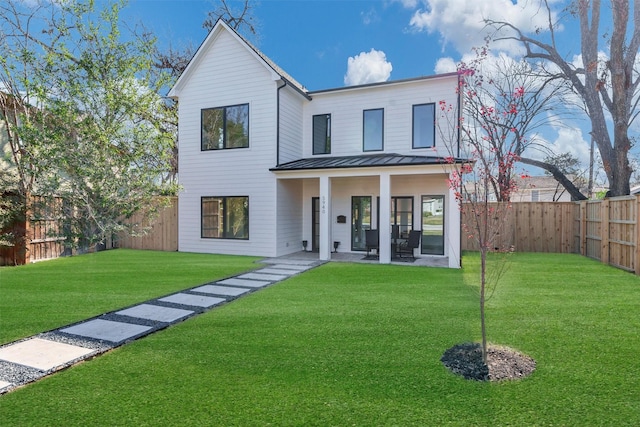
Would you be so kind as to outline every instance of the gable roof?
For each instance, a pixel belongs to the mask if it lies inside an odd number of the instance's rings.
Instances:
[[[222,19],[218,20],[189,62],[187,66],[169,92],[168,96],[172,98],[178,98],[181,87],[185,84],[193,70],[201,60],[220,33],[226,31],[231,35],[255,57],[268,71],[272,73],[274,80],[280,79],[292,87],[302,95],[309,99],[310,97],[306,88],[278,66],[274,62],[231,27]]]

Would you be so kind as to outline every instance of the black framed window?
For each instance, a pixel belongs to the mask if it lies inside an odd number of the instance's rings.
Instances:
[[[444,255],[445,212],[444,195],[423,196],[421,201],[422,207],[422,225],[421,254]]]
[[[222,149],[241,148],[245,148],[249,147],[249,104],[243,104],[223,107],[204,109],[201,110],[201,151]]]
[[[313,154],[331,154],[331,114],[313,115]]]
[[[407,239],[411,230],[413,229],[413,221],[414,199],[410,196],[391,197],[391,215],[392,237],[394,238]]]
[[[378,151],[383,150],[384,120],[384,109],[363,110],[363,151]]]
[[[423,148],[432,148],[435,144],[435,103],[430,103],[428,104],[413,105],[413,141],[412,146],[414,149]]]
[[[201,197],[201,238],[207,238],[234,239],[249,239],[249,200],[248,196],[234,196],[230,197]]]

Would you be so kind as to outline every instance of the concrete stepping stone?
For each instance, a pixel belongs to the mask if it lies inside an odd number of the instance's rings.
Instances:
[[[283,280],[287,278],[289,276],[281,275],[264,274],[256,273],[248,273],[237,276],[237,277],[241,279],[262,280],[270,281],[270,282]]]
[[[285,270],[290,270],[294,271],[299,272],[305,271],[311,268],[312,266],[301,265],[285,264],[273,264],[270,268]]]
[[[47,371],[61,365],[65,364],[94,352],[94,350],[67,344],[36,338],[28,340],[20,342],[0,349],[0,359],[21,365],[30,367],[44,371]],[[5,387],[0,384],[0,388]]]
[[[148,304],[141,304],[130,308],[116,312],[115,314],[138,318],[168,323],[173,322],[190,315],[195,311],[180,309]]]
[[[223,286],[213,285],[205,285],[193,289],[190,291],[197,292],[217,295],[234,296],[238,296],[250,291],[250,289],[234,287]]]
[[[158,301],[166,302],[190,306],[208,308],[226,301],[224,298],[219,298],[197,295],[181,293],[178,293],[164,298],[158,299]]]
[[[0,390],[9,386],[13,384],[5,381],[0,380]]]
[[[256,273],[264,273],[269,274],[284,275],[289,276],[298,273],[298,271],[289,269],[271,268],[265,268],[260,270]]]
[[[312,266],[317,263],[317,261],[311,260],[288,259],[279,259],[275,261],[275,263],[280,264],[292,265],[305,266]]]
[[[121,322],[112,321],[100,319],[96,319],[76,325],[66,328],[60,329],[60,331],[69,334],[109,341],[115,343],[119,343],[128,339],[144,333],[152,329],[151,327]]]
[[[246,287],[253,288],[260,288],[265,286],[271,283],[270,281],[265,281],[245,279],[234,278],[230,278],[217,282],[218,284],[236,286]]]

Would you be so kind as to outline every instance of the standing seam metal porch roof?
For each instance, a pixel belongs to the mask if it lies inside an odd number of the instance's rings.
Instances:
[[[432,156],[404,155],[392,153],[385,153],[385,154],[346,156],[304,158],[279,165],[270,169],[270,171],[289,171],[323,169],[350,168],[377,167],[405,166],[426,165],[444,165],[452,163],[451,158],[447,158]],[[459,158],[453,158],[453,163],[459,164],[469,160]]]

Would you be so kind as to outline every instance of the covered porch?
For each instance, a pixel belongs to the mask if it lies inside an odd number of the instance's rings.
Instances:
[[[306,159],[271,169],[277,175],[278,225],[278,255],[316,257],[321,261],[338,260],[382,263],[387,264],[398,261],[406,265],[407,259],[395,260],[395,249],[400,240],[406,240],[410,232],[420,233],[420,244],[411,253],[409,257],[414,265],[431,265],[458,268],[460,264],[460,212],[448,183],[451,166],[437,158],[420,156],[379,155]],[[364,258],[367,253],[366,230],[377,230],[379,243],[374,257]]]

